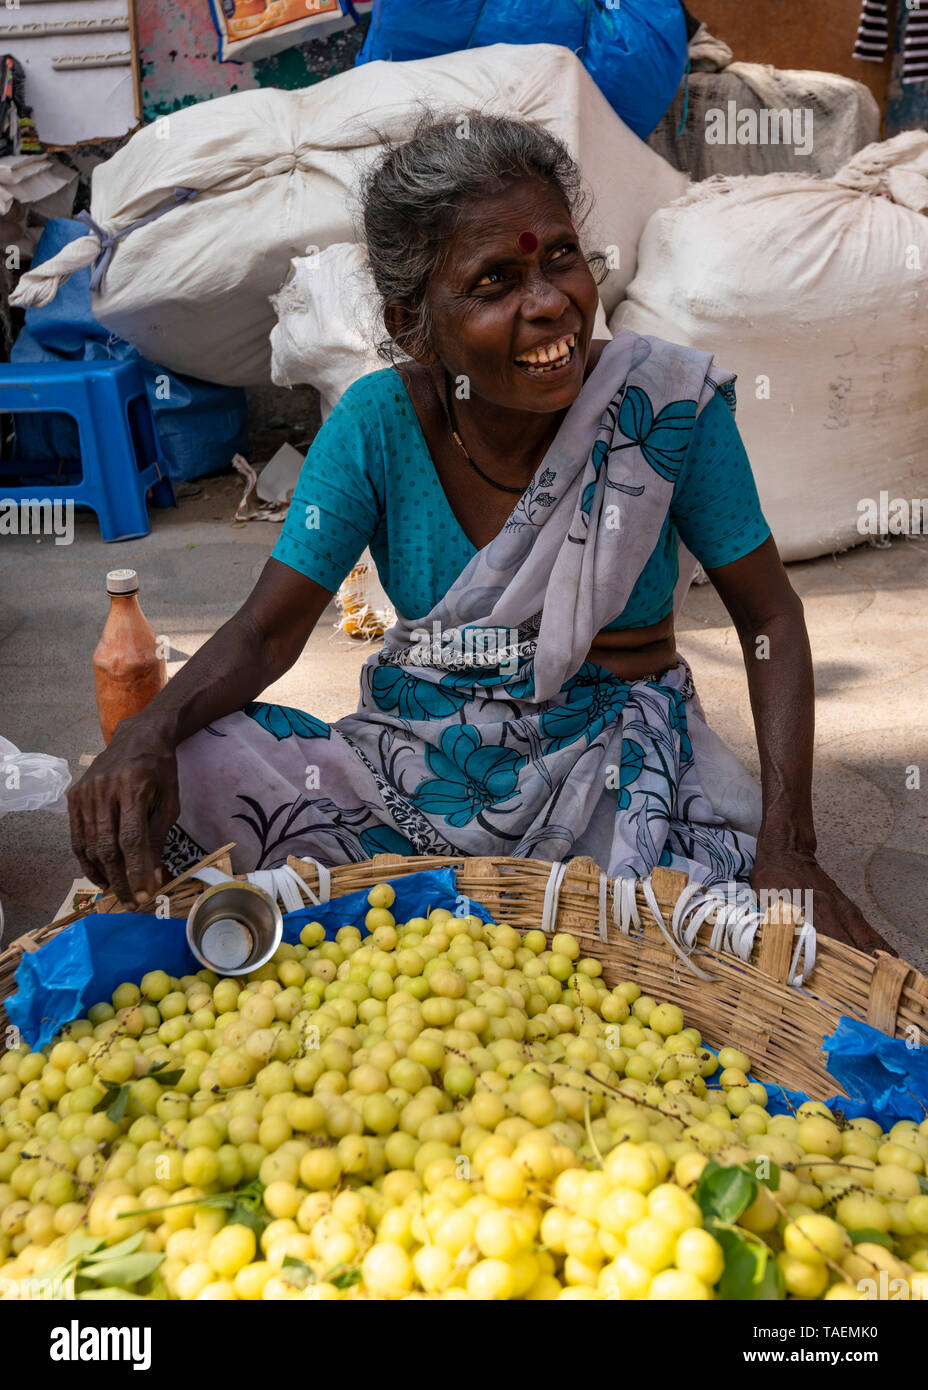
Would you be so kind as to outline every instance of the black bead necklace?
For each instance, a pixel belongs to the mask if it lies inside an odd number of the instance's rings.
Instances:
[[[474,471],[487,483],[500,491],[521,496],[526,489],[522,486],[516,486],[506,485],[492,478],[479,467],[469,453],[455,425],[452,401],[451,379],[449,374],[445,371],[445,404],[452,436],[464,455],[465,458]]]

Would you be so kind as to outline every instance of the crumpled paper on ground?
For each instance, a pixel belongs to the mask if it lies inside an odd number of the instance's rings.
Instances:
[[[245,489],[236,509],[234,521],[263,520],[284,521],[303,464],[303,456],[292,445],[284,443],[259,472],[240,454],[235,454],[232,460],[233,469],[246,479]]]

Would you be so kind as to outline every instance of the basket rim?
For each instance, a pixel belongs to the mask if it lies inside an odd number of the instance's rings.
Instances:
[[[679,1003],[692,1026],[748,1052],[756,1062],[755,1071],[779,1085],[813,1094],[824,1086],[841,1089],[825,1070],[821,1042],[845,1014],[857,1018],[892,1036],[908,1036],[913,1026],[928,1036],[928,979],[906,962],[882,952],[873,958],[844,943],[820,936],[816,965],[800,989],[787,980],[797,923],[787,912],[782,920],[763,920],[747,960],[711,947],[712,916],[701,924],[695,940],[699,963],[712,972],[706,985],[687,970],[668,944],[668,932],[657,923],[638,879],[634,891],[639,923],[622,932],[607,909],[602,930],[603,884],[608,894],[615,884],[589,857],[576,857],[564,864],[548,935],[563,930],[577,935],[585,954],[599,960],[607,977],[635,980],[645,994]],[[426,869],[452,867],[462,894],[483,901],[496,922],[511,920],[518,930],[537,928],[553,867],[550,861],[509,856],[407,856],[380,854],[369,859],[328,869],[332,902],[350,892]],[[15,989],[15,972],[24,954],[38,949],[80,919],[112,910],[144,913],[153,903],[125,908],[110,897],[18,938],[0,956],[0,1005]],[[230,872],[229,846],[222,846],[164,886],[160,893],[181,899],[180,917],[204,890],[193,877],[200,868],[214,865]],[[688,881],[684,873],[656,868],[650,877],[654,900],[667,919]],[[317,862],[290,857],[287,862],[314,892],[319,887]]]
[[[377,870],[380,877],[400,877],[426,868],[447,867],[466,874],[486,878],[488,892],[503,879],[524,875],[548,882],[553,862],[537,858],[508,856],[428,855],[402,856],[383,852],[360,862],[329,866],[332,899],[354,891],[350,876],[366,876]],[[852,946],[828,937],[818,936],[819,953],[877,977],[883,1007],[906,991],[924,996],[928,1031],[928,977],[902,958],[879,951],[872,957]],[[143,914],[155,901],[125,908],[110,894],[95,902],[18,937],[0,953],[0,1001],[13,991],[4,988],[3,964],[33,952],[76,921],[104,911],[130,911]],[[776,920],[768,913],[758,930],[747,966],[785,984],[783,945],[791,943],[797,919]],[[564,870],[558,891],[555,918],[574,893],[588,899],[605,882],[607,895],[613,893],[617,880],[602,872],[590,857],[580,855],[562,864]],[[169,898],[184,886],[191,887],[200,868],[218,866],[224,859],[230,872],[229,852],[235,844],[231,841],[193,864],[160,889],[158,894]],[[681,872],[657,867],[649,877],[659,906],[672,908],[688,880]],[[732,962],[732,954],[713,950],[707,943],[713,925],[711,914],[698,930],[698,950],[708,959]],[[316,863],[289,856],[287,862],[305,881],[318,880]],[[640,879],[636,881],[636,904],[641,920],[652,919],[651,907],[643,895]],[[609,933],[617,930],[606,912],[606,945]],[[820,958],[807,980],[810,984],[820,968]],[[768,949],[772,938],[779,938],[773,949]],[[541,891],[536,883],[527,890]]]

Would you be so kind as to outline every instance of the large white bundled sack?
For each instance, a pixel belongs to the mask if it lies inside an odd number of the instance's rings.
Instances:
[[[271,373],[274,384],[289,387],[299,384],[309,384],[320,392],[323,420],[346,389],[361,377],[387,365],[377,352],[378,345],[386,336],[378,297],[363,246],[340,242],[310,256],[295,258],[283,287],[271,301],[279,319],[270,336],[272,354]],[[611,337],[601,303],[594,324],[593,338]]]
[[[714,174],[757,175],[773,172],[799,172],[829,178],[866,145],[879,139],[880,108],[866,85],[839,74],[805,70],[779,70],[768,64],[733,62],[730,47],[710,34],[703,23],[689,43],[690,70],[660,122],[647,140],[650,147],[697,182]]]
[[[234,94],[186,108],[139,131],[115,156],[93,172],[91,216],[99,231],[77,240],[21,280],[15,301],[22,306],[47,302],[68,274],[95,261],[94,316],[150,359],[178,371],[228,385],[264,384],[270,380],[271,296],[281,288],[292,257],[359,237],[355,195],[358,177],[381,149],[382,138],[404,138],[424,103],[449,116],[473,107],[538,121],[562,137],[578,160],[598,205],[588,227],[593,244],[609,249],[610,271],[601,291],[608,311],[616,306],[634,272],[638,238],[651,212],[680,195],[688,182],[633,134],[619,119],[573,53],[552,45],[495,46],[406,63],[374,62],[297,92],[264,89]]]
[[[656,335],[715,354],[717,361],[738,373],[738,421],[752,464],[762,505],[784,560],[797,560],[834,552],[866,540],[868,521],[883,492],[909,500],[928,494],[928,185],[928,132],[912,131],[863,149],[829,181],[791,174],[709,179],[651,218],[639,246],[638,272],[609,325]]]

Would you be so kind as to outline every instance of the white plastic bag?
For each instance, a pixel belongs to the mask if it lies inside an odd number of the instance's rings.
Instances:
[[[324,419],[346,389],[362,376],[387,365],[377,354],[377,343],[386,335],[364,249],[356,244],[338,243],[310,256],[295,258],[281,291],[271,299],[279,320],[270,333],[272,382],[280,386],[310,384],[320,392]]]
[[[679,195],[687,185],[687,176],[672,168],[622,123],[573,53],[555,45],[494,46],[409,62],[373,62],[295,92],[268,88],[232,94],[182,109],[145,126],[93,174],[91,216],[99,231],[78,239],[21,279],[13,300],[22,307],[47,303],[70,274],[95,262],[103,275],[92,297],[94,317],[149,358],[174,371],[229,385],[256,385],[270,382],[270,336],[275,320],[269,299],[281,289],[292,258],[358,238],[357,180],[382,149],[382,139],[405,139],[424,105],[449,117],[474,108],[539,122],[566,141],[596,199],[588,239],[606,253],[611,268],[600,290],[607,313],[614,309],[634,273],[638,240],[650,213]],[[101,236],[112,254],[104,266]]]
[[[22,752],[11,742],[0,735],[0,817],[10,813],[42,809],[61,813],[66,811],[67,806],[64,794],[71,781],[71,775],[66,760],[49,755]]]
[[[906,501],[928,495],[928,216],[928,132],[913,131],[863,149],[829,180],[791,174],[710,178],[652,217],[640,241],[638,272],[610,324],[713,352],[719,364],[737,373],[738,423],[750,458],[764,511],[784,560],[808,559],[859,544],[868,538],[866,500],[878,507],[881,492]]]

